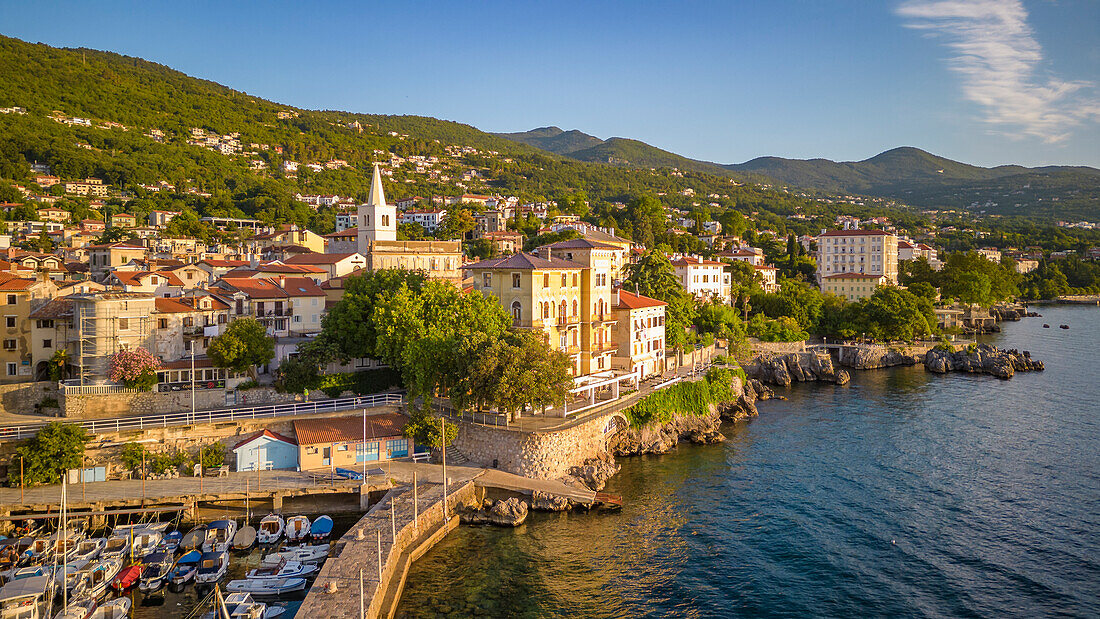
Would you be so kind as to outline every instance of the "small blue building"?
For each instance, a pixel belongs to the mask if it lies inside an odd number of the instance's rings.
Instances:
[[[294,470],[298,469],[298,444],[292,439],[266,429],[261,432],[243,440],[232,447],[236,457],[236,472],[246,471],[287,469]]]

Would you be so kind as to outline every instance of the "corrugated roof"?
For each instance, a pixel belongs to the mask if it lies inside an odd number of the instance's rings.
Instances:
[[[344,442],[358,442],[364,440],[363,418],[358,416],[332,418],[297,420],[293,421],[295,433],[299,445]],[[407,416],[396,413],[367,415],[366,439],[378,439],[402,436],[404,427],[408,420]]]

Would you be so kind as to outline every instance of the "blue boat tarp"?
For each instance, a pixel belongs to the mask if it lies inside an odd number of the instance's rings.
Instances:
[[[335,475],[344,479],[359,480],[363,479],[363,472],[344,468],[335,468]],[[367,476],[384,475],[385,471],[381,468],[373,468],[367,470]]]

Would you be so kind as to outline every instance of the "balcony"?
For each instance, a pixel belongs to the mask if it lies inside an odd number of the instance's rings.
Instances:
[[[579,316],[573,315],[575,316],[559,316],[557,319],[557,326],[563,326],[578,325],[581,321]]]
[[[591,351],[593,354],[610,352],[619,350],[617,344],[610,342],[605,342],[594,345]]]
[[[591,323],[613,323],[617,322],[614,318],[613,314],[609,312],[594,314],[591,317]]]

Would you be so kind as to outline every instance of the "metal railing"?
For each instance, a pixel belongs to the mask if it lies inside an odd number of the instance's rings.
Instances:
[[[124,386],[111,384],[89,385],[75,385],[64,384],[62,388],[64,395],[100,395],[115,394],[138,393],[142,390],[128,388]]]
[[[79,421],[73,422],[92,434],[186,425],[311,414],[405,403],[404,395],[399,393],[381,393],[345,398],[251,407],[240,407],[225,409],[122,418]],[[0,441],[30,438],[48,423],[40,423],[0,427]]]

